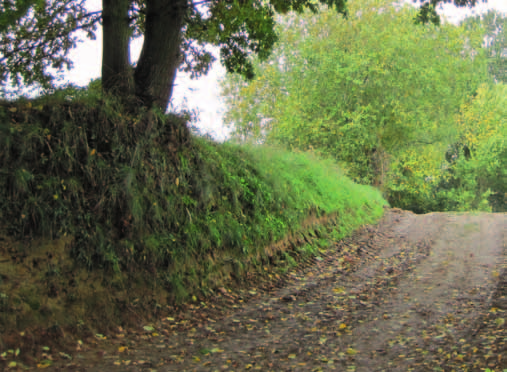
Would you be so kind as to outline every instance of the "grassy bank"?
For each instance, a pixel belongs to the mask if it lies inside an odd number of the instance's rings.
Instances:
[[[334,163],[301,153],[290,153],[273,148],[219,144],[194,136],[188,131],[183,117],[145,112],[130,114],[118,103],[81,91],[64,91],[32,101],[3,102],[0,106],[0,223],[3,230],[0,253],[0,335],[39,327],[59,333],[63,329],[96,329],[162,311],[165,306],[204,298],[218,288],[242,285],[246,276],[261,275],[269,265],[285,271],[293,262],[287,249],[315,256],[326,245],[321,240],[341,238],[359,226],[379,219],[385,202],[375,189],[355,184],[341,174]],[[316,223],[324,217],[327,227],[321,230]],[[4,346],[12,344],[4,335]]]

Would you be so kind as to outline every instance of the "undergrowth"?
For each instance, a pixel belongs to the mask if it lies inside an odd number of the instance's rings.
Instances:
[[[307,154],[290,153],[267,147],[246,147],[230,144],[219,144],[190,134],[186,124],[187,117],[148,111],[130,113],[119,103],[85,91],[68,89],[39,99],[4,102],[0,105],[0,221],[16,239],[69,237],[68,252],[76,265],[92,270],[100,270],[111,276],[148,277],[168,290],[173,300],[184,300],[197,291],[208,291],[262,264],[266,260],[265,247],[297,231],[308,217],[337,212],[351,229],[381,216],[384,202],[379,193],[368,187],[356,185],[342,175],[331,161],[320,160]]]

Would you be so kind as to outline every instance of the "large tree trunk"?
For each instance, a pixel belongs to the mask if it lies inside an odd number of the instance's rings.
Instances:
[[[131,0],[103,0],[103,46],[102,69],[102,85],[104,90],[111,92],[115,94],[126,95],[132,94],[134,90],[133,77],[133,72],[130,63],[130,50],[129,46],[130,38],[129,15],[128,13]]]
[[[135,80],[135,93],[145,106],[155,105],[165,111],[170,100],[172,93],[177,70],[181,62],[180,54],[181,40],[181,33],[188,4],[188,0],[146,0],[146,18],[143,48],[134,74]]]

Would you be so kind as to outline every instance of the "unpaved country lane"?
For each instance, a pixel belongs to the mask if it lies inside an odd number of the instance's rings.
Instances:
[[[73,370],[94,371],[352,371],[362,372],[381,371],[433,371],[436,364],[446,370],[444,362],[439,362],[443,348],[458,344],[465,350],[478,325],[480,315],[489,310],[492,294],[498,284],[498,273],[506,268],[507,214],[468,214],[434,213],[422,215],[394,209],[389,211],[378,225],[365,227],[348,239],[334,244],[324,259],[303,272],[295,272],[291,281],[275,291],[262,293],[222,317],[208,317],[205,321],[197,320],[184,331],[170,320],[161,320],[156,326],[158,337],[129,337],[113,340],[103,358],[89,357],[94,351],[84,352],[72,361]],[[114,352],[124,345],[122,352]]]
[[[350,336],[350,342],[354,342],[360,351],[356,360],[357,371],[407,371],[411,368],[416,371],[424,369],[424,352],[432,353],[438,350],[438,345],[442,343],[452,343],[457,345],[473,331],[480,312],[488,306],[497,281],[495,275],[505,263],[505,254],[507,220],[506,215],[483,214],[475,215],[468,214],[456,215],[440,213],[418,216],[408,216],[404,224],[400,224],[394,231],[412,242],[430,235],[433,241],[427,258],[400,281],[394,295],[385,303],[377,309],[377,316],[372,320],[364,323],[355,329]]]

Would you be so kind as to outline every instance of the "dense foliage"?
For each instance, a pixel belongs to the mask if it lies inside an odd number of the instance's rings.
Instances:
[[[464,148],[469,149],[471,155],[468,160],[462,151],[453,163],[445,180],[447,187],[445,192],[451,194],[446,200],[455,201],[454,209],[466,210],[479,208],[481,203],[485,205],[487,200],[494,211],[507,211],[507,86],[503,84],[498,84],[491,87],[486,85],[480,87],[475,98],[463,106],[460,114],[457,119],[457,123],[459,130],[459,136]],[[453,209],[452,204],[448,204],[448,209]]]
[[[282,19],[280,40],[270,60],[256,64],[258,79],[248,83],[237,77],[228,78],[223,86],[229,109],[226,115],[227,124],[234,126],[237,138],[254,141],[264,141],[304,150],[312,149],[336,159],[355,181],[379,186],[393,205],[420,211],[444,208],[434,195],[442,178],[446,173],[444,156],[448,146],[455,142],[457,133],[454,123],[455,115],[481,83],[488,80],[486,59],[481,48],[482,32],[479,27],[416,25],[412,21],[416,11],[409,7],[398,9],[389,5],[386,1],[371,0],[350,4],[350,18],[344,19],[328,11],[300,16],[293,15]]]

